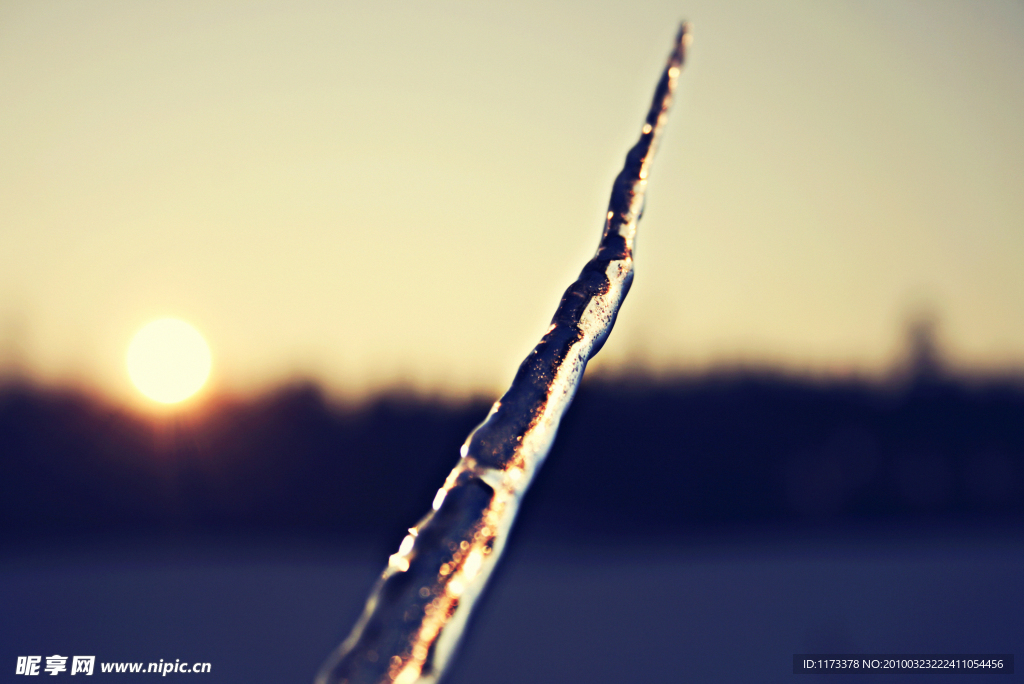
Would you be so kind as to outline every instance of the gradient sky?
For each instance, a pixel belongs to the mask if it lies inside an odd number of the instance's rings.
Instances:
[[[595,249],[612,181],[634,140],[679,19],[693,21],[695,38],[663,144],[652,171],[646,215],[640,226],[635,286],[598,364],[610,368],[641,359],[656,368],[698,368],[727,362],[765,363],[818,372],[880,372],[901,349],[904,322],[919,309],[936,313],[950,358],[966,368],[1024,367],[1024,2],[444,2],[417,3],[96,1],[85,3],[0,2],[0,357],[48,381],[86,383],[116,398],[134,396],[123,366],[132,333],[152,318],[169,315],[188,320],[206,335],[214,354],[213,390],[247,392],[298,374],[321,379],[337,393],[402,382],[449,391],[500,391],[546,327],[560,296]]]

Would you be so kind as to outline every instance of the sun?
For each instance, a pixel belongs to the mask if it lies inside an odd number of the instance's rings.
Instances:
[[[128,347],[126,361],[128,374],[132,382],[141,393],[154,401],[164,404],[174,404],[189,398],[201,388],[208,378],[212,363],[210,350],[202,335],[190,324],[176,318],[163,318],[149,323],[137,332]]]

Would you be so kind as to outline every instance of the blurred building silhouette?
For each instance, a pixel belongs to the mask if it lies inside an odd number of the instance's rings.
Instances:
[[[904,372],[911,382],[924,383],[936,381],[946,374],[947,369],[939,343],[939,320],[935,312],[925,311],[916,314],[909,319],[906,329],[906,356]]]

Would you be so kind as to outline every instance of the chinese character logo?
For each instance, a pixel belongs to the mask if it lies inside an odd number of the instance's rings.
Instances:
[[[92,675],[95,661],[95,656],[73,656],[72,663],[71,675],[79,674]]]
[[[66,671],[66,663],[68,658],[66,656],[54,655],[46,658],[47,666],[43,669],[52,676],[56,676],[60,672]]]
[[[16,675],[39,675],[39,667],[41,660],[41,656],[20,656],[17,658]]]

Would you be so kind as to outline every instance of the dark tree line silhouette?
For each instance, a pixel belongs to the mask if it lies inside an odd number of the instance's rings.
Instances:
[[[770,374],[736,372],[675,379],[598,380],[585,383],[564,422],[555,447],[527,499],[519,525],[537,534],[599,539],[661,537],[721,523],[822,523],[930,519],[1019,518],[1024,512],[1024,389],[1010,381],[953,380],[931,374],[897,387],[858,380],[825,382]],[[10,540],[89,533],[102,535],[235,533],[329,535],[354,541],[396,538],[424,512],[458,456],[458,446],[490,408],[485,401],[448,402],[398,393],[386,394],[354,407],[332,406],[314,384],[291,386],[250,402],[216,407],[203,416],[152,423],[82,395],[19,385],[0,390],[0,535]]]

